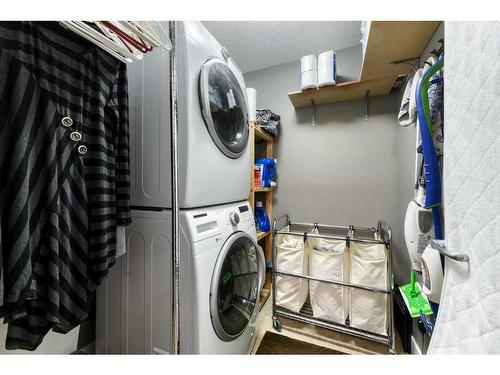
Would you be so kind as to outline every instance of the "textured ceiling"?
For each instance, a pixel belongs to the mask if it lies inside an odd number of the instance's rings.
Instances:
[[[215,37],[219,43],[227,48],[240,69],[244,72],[249,72],[300,59],[301,56],[309,54],[317,54],[330,49],[338,50],[360,44],[360,21],[242,21],[204,21],[204,25]]]

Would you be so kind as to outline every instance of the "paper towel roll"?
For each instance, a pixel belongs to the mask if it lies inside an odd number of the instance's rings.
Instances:
[[[246,91],[247,92],[248,110],[249,121],[256,121],[256,97],[257,93],[255,88],[247,88]]]
[[[301,57],[301,90],[309,89],[317,87],[317,59],[315,55],[309,55]]]
[[[313,70],[316,71],[317,69],[317,59],[315,55],[306,55],[308,56],[303,56],[301,59],[301,72]]]
[[[301,90],[311,89],[313,88],[317,88],[317,72],[314,70],[311,70],[307,71],[301,72]]]
[[[331,85],[336,85],[336,58],[334,50],[330,50],[320,54],[318,57],[318,85],[319,87]]]

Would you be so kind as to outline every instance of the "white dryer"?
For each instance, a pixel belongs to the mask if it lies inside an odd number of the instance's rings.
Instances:
[[[181,273],[180,313],[181,317],[181,353],[192,354],[246,354],[251,350],[255,337],[255,322],[259,307],[259,298],[265,275],[265,263],[263,251],[257,244],[253,214],[247,201],[236,204],[232,204],[209,208],[183,211],[180,218],[182,232],[181,251],[186,261],[180,262],[186,266]]]
[[[177,22],[176,50],[178,89],[178,135],[179,207],[185,209],[240,201],[248,198],[250,186],[250,164],[249,129],[246,90],[243,76],[230,57],[226,49],[222,47],[200,22]],[[170,52],[159,48],[145,55],[143,61],[128,65],[130,129],[131,137],[131,205],[139,207],[172,208],[171,193],[170,104]]]

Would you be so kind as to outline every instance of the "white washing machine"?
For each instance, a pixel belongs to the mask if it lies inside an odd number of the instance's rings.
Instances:
[[[180,218],[181,269],[180,276],[180,336],[181,354],[247,354],[251,349],[254,341],[255,325],[260,293],[265,273],[265,263],[262,249],[257,245],[253,214],[247,201],[206,208],[181,211]],[[172,264],[172,247],[171,240],[172,210],[152,211],[133,210],[133,222],[127,229],[127,253],[119,258],[111,270],[110,275],[97,290],[96,319],[96,353],[101,354],[162,354],[171,352]]]
[[[178,89],[178,140],[179,208],[201,207],[240,201],[248,198],[250,182],[249,169],[251,165],[250,155],[248,114],[245,83],[241,73],[229,56],[228,52],[219,44],[200,22],[177,22],[176,48]],[[131,205],[139,207],[171,208],[170,91],[170,52],[159,48],[144,56],[143,61],[128,65],[131,169]]]
[[[263,251],[257,244],[253,214],[247,201],[233,204],[209,208],[183,211],[180,218],[183,239],[181,251],[188,261],[182,263],[189,266],[181,271],[181,307],[181,353],[214,354],[246,354],[251,350],[255,337],[255,323],[259,307],[260,293],[265,277],[265,261]]]

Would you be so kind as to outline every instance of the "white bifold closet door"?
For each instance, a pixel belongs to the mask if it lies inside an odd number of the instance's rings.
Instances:
[[[468,354],[483,353],[500,354],[500,140],[500,22],[445,22],[445,91],[444,186],[445,236],[447,252],[467,254],[470,259],[469,263],[458,262],[447,258],[445,264],[445,276],[439,312],[428,352],[432,354]]]

